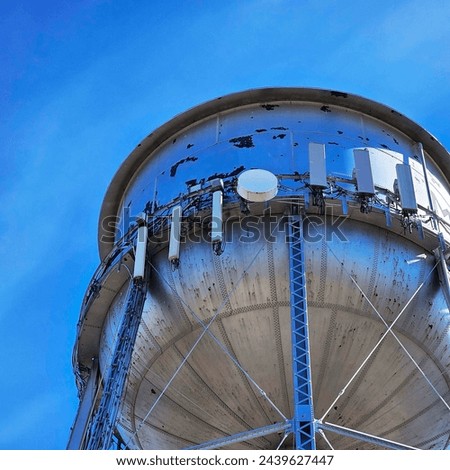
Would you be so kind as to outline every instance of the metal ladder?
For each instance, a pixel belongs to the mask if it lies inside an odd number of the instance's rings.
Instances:
[[[113,448],[113,435],[127,376],[130,366],[133,349],[141,319],[146,294],[145,281],[141,279],[133,279],[129,288],[126,309],[119,329],[111,364],[105,382],[99,405],[93,417],[84,442],[83,449],[96,450]]]

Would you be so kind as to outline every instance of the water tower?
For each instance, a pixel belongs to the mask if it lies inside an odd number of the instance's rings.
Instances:
[[[101,262],[87,289],[79,319],[73,362],[81,402],[67,448],[194,449],[358,449],[397,448],[444,449],[450,445],[450,317],[449,262],[450,224],[450,154],[431,134],[393,109],[361,97],[341,92],[301,88],[267,88],[240,92],[207,102],[175,117],[144,139],[122,164],[108,188],[101,210],[98,241]]]

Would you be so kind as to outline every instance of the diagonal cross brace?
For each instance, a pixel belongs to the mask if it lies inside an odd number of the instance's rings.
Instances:
[[[279,423],[245,431],[235,434],[212,440],[186,448],[185,450],[207,450],[216,449],[241,442],[247,441],[271,434],[284,432],[286,434],[291,433],[292,425],[291,421],[285,421]]]

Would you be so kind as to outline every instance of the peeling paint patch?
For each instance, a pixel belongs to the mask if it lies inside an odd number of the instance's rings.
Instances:
[[[279,134],[272,137],[274,139],[285,139],[283,138],[287,135],[285,134]]]
[[[287,128],[283,127],[279,126],[281,127],[271,127],[272,130],[288,130]]]
[[[254,131],[258,133],[265,132],[267,131],[267,129],[261,128],[262,129],[257,129]]]
[[[238,148],[249,148],[254,147],[253,140],[251,135],[247,136],[243,136],[234,138],[229,140],[230,143],[233,143],[234,146]]]
[[[348,94],[346,93],[336,91],[332,91],[330,92],[331,96],[346,98],[348,97]]]
[[[338,132],[338,134],[342,135],[344,132],[340,130],[336,131]]]
[[[218,178],[224,179],[226,178],[235,176],[242,172],[245,168],[243,165],[239,167],[228,173],[216,173],[212,175],[207,178],[207,181]]]
[[[194,146],[194,144],[190,144],[190,143],[185,147],[188,149]]]
[[[396,138],[393,137],[394,142],[398,145],[399,145],[399,143]]]
[[[339,143],[333,141],[329,141],[328,144],[331,145],[339,145]]]
[[[390,149],[389,148],[387,145],[383,144],[379,144],[382,148],[386,149]]]
[[[329,108],[330,107],[325,105],[321,107],[320,110],[324,112],[331,112],[331,109]]]
[[[298,142],[294,142],[293,146],[295,147],[299,145]]]
[[[193,156],[189,157],[188,157],[179,161],[172,166],[170,170],[170,177],[174,177],[175,176],[179,165],[190,161],[194,161],[198,160],[198,158]]]
[[[275,107],[279,107],[279,105],[273,104],[265,104],[261,105],[261,107],[269,111],[271,111],[275,109]]]

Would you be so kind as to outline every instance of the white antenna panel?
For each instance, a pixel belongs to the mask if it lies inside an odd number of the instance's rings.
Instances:
[[[356,178],[357,186],[357,192],[364,195],[371,196],[375,194],[373,179],[372,170],[369,151],[366,149],[354,149],[353,152],[355,165],[354,170],[354,177]]]
[[[309,145],[309,150],[308,154],[309,158],[310,181],[310,185],[316,187],[326,188],[327,186],[326,163],[325,146],[324,144],[314,143],[310,142]]]
[[[401,205],[403,210],[407,212],[413,213],[417,212],[417,205],[411,170],[410,165],[400,164],[396,165],[397,178],[397,182]]]

